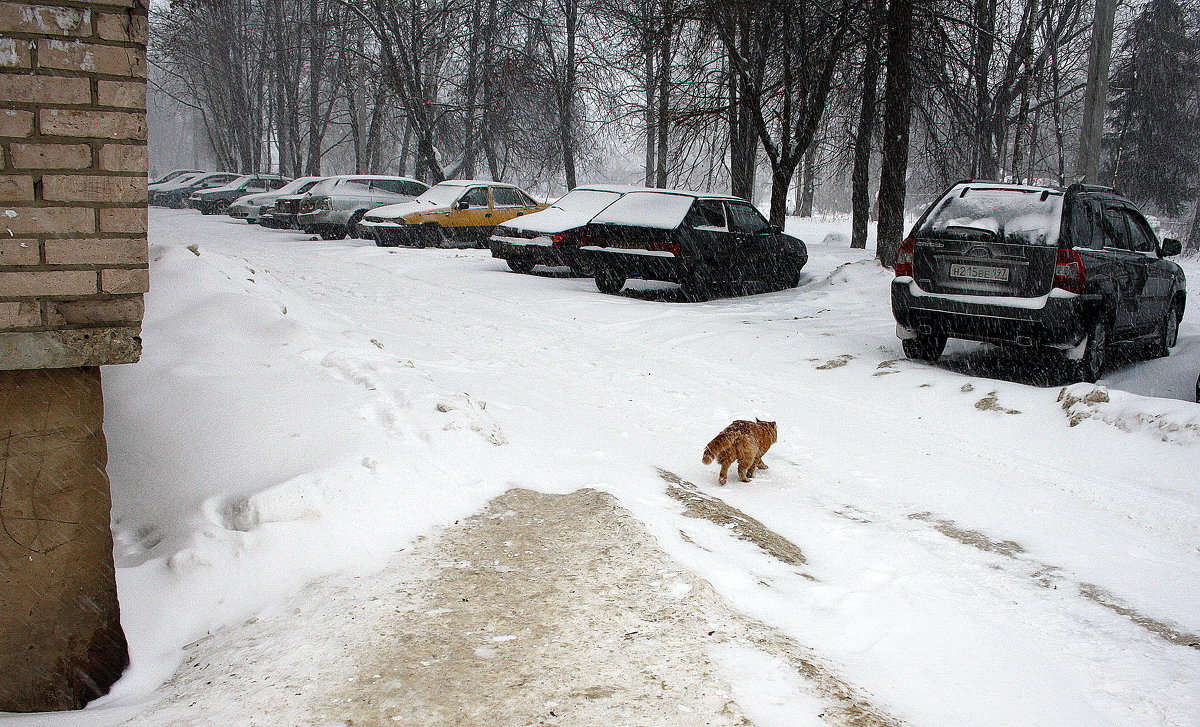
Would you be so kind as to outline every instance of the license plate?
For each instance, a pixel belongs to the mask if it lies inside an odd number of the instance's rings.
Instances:
[[[1009,270],[1005,268],[975,265],[953,264],[949,268],[951,277],[967,279],[1005,282],[1009,281]]]

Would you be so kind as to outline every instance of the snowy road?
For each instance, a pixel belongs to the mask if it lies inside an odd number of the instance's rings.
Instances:
[[[183,659],[182,646],[286,603],[306,582],[321,576],[352,577],[376,572],[401,548],[470,516],[513,487],[560,495],[588,488],[612,494],[678,566],[703,580],[735,611],[805,647],[882,712],[915,727],[1046,725],[1194,725],[1200,722],[1200,467],[1200,405],[1183,401],[1200,367],[1200,322],[1193,302],[1173,356],[1113,371],[1108,399],[1063,410],[1060,381],[1038,387],[1027,372],[995,380],[1004,356],[980,346],[956,345],[938,367],[904,361],[887,304],[888,274],[860,250],[810,244],[812,259],[799,289],[683,305],[667,289],[602,296],[589,279],[516,275],[482,251],[382,249],[363,241],[324,242],[184,211],[151,210],[152,275],[141,364],[105,369],[121,596],[135,664],[113,695],[72,724],[113,724],[140,711]],[[781,437],[755,481],[717,488],[715,469],[699,464],[702,445],[733,418],[776,419]],[[671,482],[692,482],[796,545],[805,562],[799,567],[740,537],[736,523],[689,517]],[[731,688],[758,727],[814,724],[823,692]],[[738,648],[721,656],[733,675],[778,668],[769,655]],[[1200,264],[1188,263],[1194,302]],[[302,644],[293,629],[273,637]],[[207,699],[237,700],[219,690]]]

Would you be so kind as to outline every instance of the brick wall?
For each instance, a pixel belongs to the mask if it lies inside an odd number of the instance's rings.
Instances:
[[[92,366],[137,361],[143,294],[148,288],[145,194],[146,173],[145,58],[147,0],[0,2],[0,370]]]

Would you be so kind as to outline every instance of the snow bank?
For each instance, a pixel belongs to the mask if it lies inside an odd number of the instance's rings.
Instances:
[[[1187,445],[1200,443],[1200,405],[1175,400],[1144,396],[1085,383],[1080,383],[1061,389],[1059,399],[1072,427],[1088,419],[1105,423],[1126,432],[1148,434],[1165,442]]]

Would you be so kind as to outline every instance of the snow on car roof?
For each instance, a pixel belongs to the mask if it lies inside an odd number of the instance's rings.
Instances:
[[[679,227],[695,199],[743,200],[729,195],[677,190],[644,189],[627,193],[591,219],[593,223],[672,229]]]
[[[438,185],[455,186],[461,186],[484,185],[510,187],[516,188],[515,184],[482,179],[456,179],[454,180],[447,180],[437,183]]]

